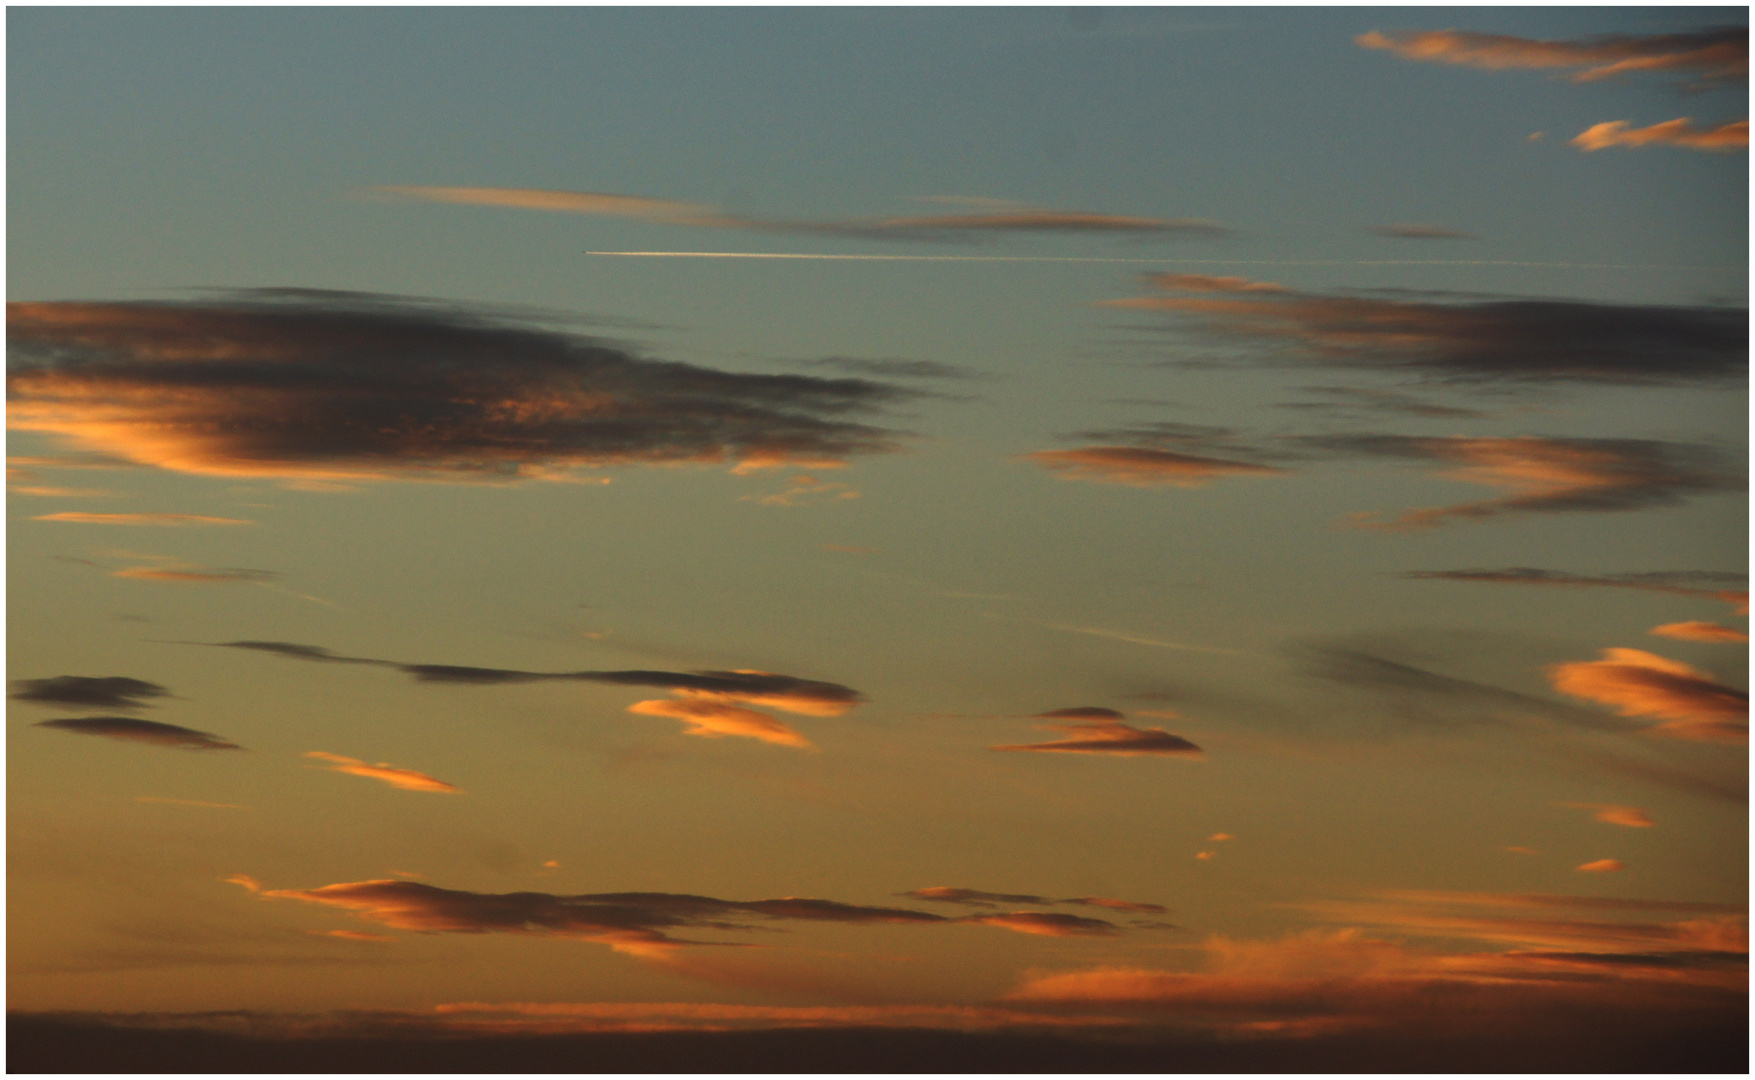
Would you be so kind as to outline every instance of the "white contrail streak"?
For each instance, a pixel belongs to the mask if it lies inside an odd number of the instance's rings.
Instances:
[[[693,258],[876,261],[1018,262],[1138,264],[1196,264],[1234,266],[1500,266],[1577,269],[1657,270],[1743,270],[1741,266],[1673,266],[1649,264],[1619,264],[1544,262],[1501,260],[1275,260],[1028,256],[910,255],[648,251],[585,251],[586,255],[652,258]]]

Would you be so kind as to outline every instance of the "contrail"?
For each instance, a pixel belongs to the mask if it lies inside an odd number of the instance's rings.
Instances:
[[[1028,262],[1133,264],[1194,264],[1232,266],[1500,266],[1577,269],[1653,270],[1742,270],[1741,266],[1674,266],[1650,264],[1624,264],[1541,262],[1502,260],[1278,260],[1025,256],[768,253],[659,251],[585,251],[586,255],[655,258],[791,259],[798,260],[873,261]]]

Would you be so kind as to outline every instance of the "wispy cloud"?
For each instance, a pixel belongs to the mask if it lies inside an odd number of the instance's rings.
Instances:
[[[1575,870],[1587,873],[1606,873],[1617,872],[1625,869],[1625,864],[1619,860],[1613,859],[1601,859],[1576,866]]]
[[[108,525],[139,526],[202,526],[249,525],[255,523],[248,520],[211,516],[165,513],[122,513],[114,514],[75,512],[62,512],[53,514],[36,516],[30,519],[40,521]]]
[[[1712,450],[1696,445],[1629,439],[1552,438],[1529,436],[1507,438],[1423,437],[1395,435],[1337,435],[1298,437],[1289,442],[1338,455],[1425,461],[1451,466],[1446,477],[1473,483],[1509,488],[1517,494],[1505,498],[1405,511],[1385,522],[1372,513],[1356,515],[1350,520],[1361,527],[1395,531],[1428,529],[1457,519],[1480,520],[1507,515],[1562,512],[1615,512],[1676,505],[1692,494],[1738,490],[1745,485]]]
[[[1197,758],[1203,756],[1202,749],[1189,741],[1160,728],[1136,728],[1115,719],[1097,718],[1040,725],[1046,729],[1067,732],[1070,738],[1040,743],[991,746],[989,750],[1008,751],[1033,751],[1063,753],[1089,753],[1122,756],[1175,756]]]
[[[119,676],[103,677],[58,676],[49,678],[12,680],[9,699],[64,708],[131,709],[150,707],[151,703],[148,699],[169,696],[169,691],[165,687],[143,680]]]
[[[1120,932],[1116,926],[1106,921],[1061,913],[1023,912],[1009,912],[965,917],[957,921],[1000,927],[1022,933],[1052,937],[1093,936],[1113,936]]]
[[[1592,82],[1619,75],[1643,72],[1676,72],[1695,76],[1701,86],[1748,78],[1748,31],[1746,27],[1720,27],[1686,33],[1657,35],[1603,35],[1579,39],[1543,40],[1454,30],[1383,32],[1371,31],[1354,40],[1362,47],[1389,50],[1407,59],[1449,63],[1493,70],[1518,69],[1583,69],[1570,76],[1573,82]]]
[[[1653,145],[1672,146],[1705,151],[1730,152],[1748,149],[1749,123],[1746,119],[1722,124],[1716,127],[1696,127],[1689,118],[1684,117],[1642,128],[1633,128],[1628,121],[1612,121],[1593,125],[1570,141],[1587,152],[1617,147],[1636,148]]]
[[[387,198],[515,208],[627,218],[666,225],[879,239],[955,241],[991,232],[1078,232],[1218,236],[1231,231],[1211,221],[1188,218],[1169,219],[1097,213],[1088,211],[1008,206],[988,208],[986,212],[943,215],[889,217],[836,221],[765,219],[727,213],[711,206],[641,197],[598,193],[524,189],[403,186],[369,188],[369,193]]]
[[[244,568],[216,568],[191,565],[171,565],[167,566],[140,566],[123,568],[114,572],[109,576],[126,579],[195,584],[224,583],[261,583],[278,579],[281,575],[274,571]]]
[[[838,357],[827,357],[805,362],[805,367],[828,367],[855,375],[884,379],[902,378],[940,380],[969,380],[987,377],[982,373],[965,367],[928,360],[912,360],[883,358],[873,359]]]
[[[68,732],[193,750],[236,750],[242,748],[213,734],[174,725],[124,717],[93,717],[76,719],[59,719],[41,722],[35,725]]]
[[[833,466],[853,455],[894,451],[897,435],[847,418],[917,395],[912,391],[858,378],[740,374],[645,358],[603,341],[546,326],[532,313],[433,301],[308,290],[261,290],[186,303],[37,303],[9,305],[11,426],[53,432],[142,464],[199,474],[314,480],[408,478],[494,482],[572,478],[577,467],[690,462],[735,462],[745,469],[787,464]],[[40,519],[125,524],[220,524],[232,521],[179,515],[59,515]]]
[[[992,907],[1002,905],[1023,904],[1041,906],[1072,904],[1140,914],[1163,914],[1169,910],[1162,905],[1100,897],[1083,897],[1056,899],[1028,894],[1004,894],[959,887],[929,887],[910,891],[899,895],[913,899],[975,907]]]
[[[810,741],[797,731],[766,714],[720,701],[685,698],[681,700],[661,699],[636,702],[626,710],[631,713],[680,719],[687,725],[684,734],[712,738],[731,736],[752,738],[768,743],[806,749],[813,747]]]
[[[1613,706],[1621,716],[1650,717],[1665,721],[1650,729],[1655,734],[1691,740],[1719,742],[1746,742],[1748,737],[1748,693],[1714,681],[1705,671],[1634,648],[1607,648],[1601,660],[1559,664],[1548,668],[1548,676],[1556,691]]]
[[[1400,576],[1411,579],[1460,581],[1578,588],[1595,587],[1619,588],[1716,599],[1731,604],[1747,614],[1748,588],[1736,589],[1722,587],[1748,581],[1745,574],[1714,571],[1664,571],[1590,575],[1526,567],[1508,567],[1495,569],[1471,569],[1436,571],[1410,571]]]
[[[1557,804],[1570,808],[1591,810],[1595,821],[1635,828],[1651,827],[1655,825],[1645,808],[1613,804],[1568,802]]]
[[[462,793],[462,789],[423,773],[390,765],[386,763],[369,764],[359,759],[322,752],[305,752],[304,757],[330,762],[325,767],[332,771],[378,780],[392,787],[405,790],[446,793]]]
[[[1728,379],[1747,373],[1747,311],[1715,307],[1676,307],[1543,299],[1437,300],[1301,292],[1243,279],[1161,274],[1146,277],[1153,288],[1187,296],[1163,295],[1104,301],[1105,307],[1163,312],[1187,320],[1187,328],[1210,339],[1256,345],[1265,359],[1441,378],[1467,384],[1491,381],[1656,384]]]
[[[1715,623],[1703,621],[1687,621],[1656,626],[1648,632],[1652,635],[1690,641],[1710,643],[1746,643],[1749,639],[1748,634]]]
[[[1140,486],[1159,486],[1200,487],[1214,479],[1234,475],[1263,476],[1281,474],[1285,469],[1251,463],[1209,458],[1146,447],[1108,446],[1091,446],[1074,449],[1039,451],[1023,455],[1026,459],[1070,479]]]

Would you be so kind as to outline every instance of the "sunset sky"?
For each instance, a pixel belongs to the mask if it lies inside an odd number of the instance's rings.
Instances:
[[[1302,1039],[1405,1030],[1464,1036],[1588,1012],[1678,1032],[1744,1013],[1747,951],[1747,8],[195,9],[9,8],[9,1008],[194,1025],[185,1014],[248,1009],[265,1031],[334,1033],[364,1015],[417,1032],[509,1033],[846,1027]]]

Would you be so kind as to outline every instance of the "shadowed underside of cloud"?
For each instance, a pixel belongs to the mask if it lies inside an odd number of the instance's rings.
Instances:
[[[110,709],[134,709],[150,707],[151,703],[145,699],[169,696],[169,690],[157,684],[128,677],[100,677],[59,676],[50,678],[13,680],[9,699],[63,707]]]
[[[236,750],[242,748],[212,734],[169,724],[124,717],[93,717],[78,719],[60,719],[41,722],[35,725],[76,733],[195,750]]]
[[[1715,623],[1703,621],[1686,621],[1657,626],[1648,631],[1651,635],[1705,643],[1747,643],[1749,638],[1748,634]]]
[[[423,773],[390,765],[386,763],[369,764],[359,759],[322,752],[306,752],[305,757],[329,762],[326,768],[332,771],[374,779],[397,789],[446,793],[461,793],[462,789]]]
[[[1651,145],[1672,146],[1705,151],[1730,152],[1748,149],[1749,125],[1747,120],[1728,122],[1716,127],[1695,127],[1689,118],[1684,117],[1642,128],[1634,128],[1626,121],[1613,121],[1596,124],[1572,139],[1571,143],[1588,152],[1617,147],[1636,148]]]
[[[1748,31],[1746,27],[1719,27],[1686,33],[1655,35],[1604,35],[1572,40],[1542,40],[1453,30],[1385,32],[1371,31],[1354,40],[1363,47],[1388,50],[1408,59],[1465,65],[1491,70],[1517,69],[1584,68],[1570,78],[1575,82],[1589,82],[1624,74],[1651,71],[1670,71],[1694,75],[1700,86],[1748,78]]]
[[[1631,827],[1653,827],[1654,823],[1644,808],[1612,804],[1590,803],[1562,803],[1556,804],[1570,808],[1591,810],[1595,821]]]
[[[1025,894],[1001,894],[959,887],[930,887],[899,894],[914,899],[979,907],[991,907],[1003,904],[1028,904],[1035,905],[1074,904],[1142,914],[1163,914],[1169,910],[1161,905],[1099,897],[1082,897],[1057,900],[1045,897]]]
[[[446,889],[404,880],[376,880],[331,885],[309,890],[267,890],[239,881],[263,897],[295,899],[355,911],[361,917],[393,928],[430,933],[505,933],[560,936],[598,942],[632,955],[661,960],[678,947],[729,943],[680,940],[667,933],[684,927],[736,932],[758,928],[762,921],[795,921],[858,924],[985,924],[1037,935],[1085,936],[1117,934],[1120,929],[1104,921],[1062,915],[1023,912],[953,918],[916,910],[854,905],[828,900],[793,897],[752,901],[732,901],[688,894],[640,893],[561,895],[531,892],[488,894]]]
[[[1509,488],[1517,493],[1505,498],[1405,511],[1385,523],[1369,512],[1350,519],[1360,527],[1399,531],[1431,528],[1455,519],[1480,520],[1509,514],[1624,511],[1679,504],[1688,495],[1743,489],[1746,480],[1730,472],[1717,453],[1698,445],[1632,439],[1422,437],[1394,435],[1299,436],[1290,443],[1335,455],[1425,461],[1454,467],[1444,476],[1466,482]]]
[[[1001,751],[1030,751],[1103,754],[1122,756],[1167,756],[1200,757],[1204,755],[1200,747],[1161,728],[1136,728],[1119,721],[1101,719],[1043,725],[1047,728],[1069,733],[1072,737],[1043,743],[992,746],[987,749]]]
[[[1145,235],[1224,235],[1231,231],[1213,222],[1191,218],[1168,219],[1115,215],[1072,210],[1021,208],[984,213],[883,218],[819,222],[745,217],[698,204],[600,193],[498,188],[388,186],[369,189],[373,194],[393,198],[472,205],[485,205],[628,218],[658,224],[873,239],[957,241],[992,232],[1088,232]]]
[[[1708,674],[1689,665],[1632,648],[1605,648],[1602,660],[1559,664],[1548,669],[1549,678],[1556,691],[1613,706],[1623,717],[1651,717],[1664,721],[1649,730],[1653,733],[1682,739],[1716,742],[1746,742],[1748,737],[1748,693],[1713,681]]]
[[[1580,575],[1567,572],[1525,567],[1436,571],[1411,571],[1400,576],[1421,580],[1445,580],[1564,587],[1610,587],[1709,598],[1730,603],[1746,615],[1748,604],[1748,588],[1737,589],[1724,587],[1747,581],[1746,574],[1714,571],[1665,571],[1624,573],[1604,575]]]
[[[140,464],[199,474],[324,479],[415,478],[457,480],[567,479],[573,467],[733,461],[747,469],[789,463],[835,465],[854,455],[897,450],[895,434],[846,418],[912,396],[912,392],[864,379],[732,373],[641,357],[608,343],[546,327],[526,313],[434,301],[312,290],[257,290],[211,300],[176,303],[26,303],[9,305],[9,423],[17,429],[53,432]],[[52,515],[45,520],[116,520],[128,515]]]
[[[1305,293],[1238,278],[1210,278],[1198,275],[1158,274],[1146,278],[1157,289],[1195,296],[1151,296],[1103,302],[1106,307],[1162,311],[1185,318],[1192,329],[1206,336],[1285,350],[1291,359],[1325,365],[1428,376],[1460,382],[1510,381],[1657,384],[1728,379],[1747,374],[1748,318],[1746,310],[1711,307],[1676,307],[1555,300],[1497,300],[1470,302],[1433,302],[1366,296]]]

